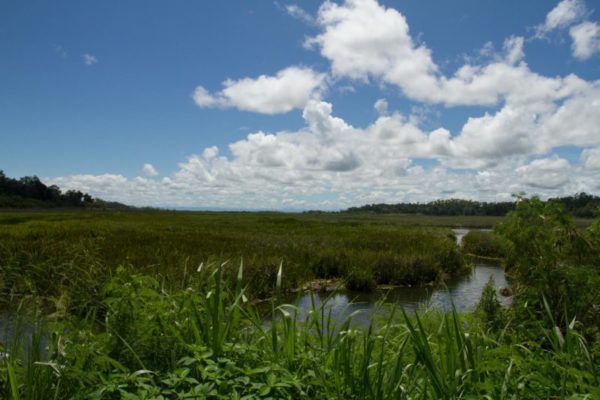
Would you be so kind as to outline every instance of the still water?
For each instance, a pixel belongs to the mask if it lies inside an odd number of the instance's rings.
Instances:
[[[450,311],[453,305],[459,312],[474,310],[480,298],[483,288],[491,276],[497,291],[508,286],[503,269],[500,265],[487,262],[476,262],[470,275],[458,277],[445,282],[445,286],[439,287],[424,286],[416,287],[405,287],[389,289],[380,289],[371,293],[355,292],[342,290],[331,293],[319,293],[309,294],[305,294],[289,302],[298,308],[300,320],[312,307],[312,301],[318,308],[325,303],[326,313],[330,311],[334,320],[341,321],[351,314],[359,310],[362,311],[353,320],[359,323],[363,322],[367,323],[377,311],[377,303],[381,301],[403,308],[408,312],[424,309],[434,309],[442,311]],[[469,229],[454,229],[458,245]],[[504,305],[510,305],[510,298],[504,297],[498,294],[499,301]]]

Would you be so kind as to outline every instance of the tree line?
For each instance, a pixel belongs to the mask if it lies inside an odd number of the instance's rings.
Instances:
[[[55,185],[47,186],[36,176],[27,176],[17,179],[6,176],[4,172],[0,169],[0,208],[112,208],[129,208],[126,205],[115,202],[108,202],[91,196],[78,190],[69,190],[63,193],[59,187]]]
[[[404,203],[388,204],[384,203],[363,205],[359,207],[351,207],[344,211],[348,213],[368,213],[385,214],[389,213],[410,214],[417,214],[441,216],[503,216],[515,209],[515,202],[487,202],[459,199],[449,199],[445,200],[437,200],[426,203]],[[596,216],[600,205],[600,197],[582,192],[571,196],[552,198],[547,201],[550,203],[558,203],[563,205],[566,211],[577,217],[592,218]]]

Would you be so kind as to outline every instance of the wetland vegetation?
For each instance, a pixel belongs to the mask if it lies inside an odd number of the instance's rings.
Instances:
[[[561,205],[534,200],[523,200],[490,232],[469,232],[458,247],[451,226],[492,227],[477,217],[437,220],[442,227],[428,226],[417,216],[345,214],[205,213],[154,211],[99,212],[5,212],[0,214],[0,287],[3,308],[17,317],[12,336],[0,348],[0,397],[10,399],[168,399],[185,398],[448,399],[471,398],[508,399],[591,399],[600,397],[600,299],[600,221],[581,230]],[[491,280],[473,311],[422,309],[416,312],[380,302],[372,306],[378,310],[360,324],[360,312],[351,311],[338,319],[327,305],[336,298],[308,294],[302,306],[286,303],[292,291],[315,278],[338,278],[352,289],[371,289],[377,285],[439,285],[473,265],[469,254],[502,258],[514,292],[511,308],[501,306]]]

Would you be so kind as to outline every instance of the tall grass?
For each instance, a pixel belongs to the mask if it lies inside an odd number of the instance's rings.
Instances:
[[[130,267],[136,272],[156,278],[164,288],[176,289],[205,284],[190,273],[200,265],[228,258],[232,262],[221,271],[221,277],[231,285],[235,284],[240,255],[244,255],[246,291],[258,299],[272,296],[279,264],[283,260],[287,266],[282,291],[289,291],[314,278],[340,278],[347,281],[350,287],[369,289],[376,283],[421,284],[459,273],[465,269],[465,263],[449,229],[405,226],[378,219],[347,220],[343,217],[264,213],[175,213],[166,211],[150,213],[131,212],[117,213],[0,213],[0,301],[16,301],[30,295],[60,302],[61,307],[84,312],[87,308],[99,304],[101,287],[111,279],[119,265]]]
[[[509,248],[509,244],[506,239],[492,232],[475,230],[471,230],[462,238],[461,246],[464,252],[468,254],[480,257],[493,258],[501,259],[507,256]]]
[[[273,300],[270,324],[265,324],[250,301],[245,301],[244,265],[237,265],[239,284],[231,289],[221,277],[226,264],[216,262],[204,266],[210,273],[199,272],[206,281],[206,290],[164,291],[157,280],[147,276],[129,274],[121,269],[103,290],[103,310],[83,319],[67,320],[57,325],[46,324],[39,332],[49,340],[46,352],[36,351],[23,354],[16,345],[8,351],[15,354],[0,361],[0,397],[8,399],[84,398],[89,399],[264,398],[367,399],[440,399],[485,398],[493,399],[590,398],[600,395],[600,385],[598,361],[572,323],[567,327],[539,325],[539,334],[549,339],[540,343],[520,342],[510,327],[491,332],[475,319],[453,312],[446,314],[431,312],[409,315],[392,307],[384,318],[362,329],[353,323],[354,314],[342,321],[331,318],[326,304],[315,306],[303,317],[295,307]],[[285,274],[285,266],[279,272],[275,292],[281,288]],[[32,336],[31,345],[40,344]]]

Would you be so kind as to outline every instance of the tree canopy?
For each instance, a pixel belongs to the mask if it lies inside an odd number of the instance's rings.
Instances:
[[[19,179],[10,178],[0,169],[0,208],[126,208],[126,205],[114,202],[107,202],[100,199],[95,199],[90,195],[77,190],[69,190],[63,193],[60,188],[54,185],[48,186],[43,183],[37,176],[26,176]]]
[[[348,208],[345,212],[353,213],[362,212],[385,214],[387,213],[414,214],[445,216],[503,216],[515,209],[515,202],[484,202],[460,199],[449,199],[445,200],[437,200],[427,203],[422,203],[370,204],[358,207],[354,207]],[[547,201],[550,203],[558,203],[563,205],[568,212],[577,217],[594,218],[600,205],[600,197],[584,193],[579,193],[572,196],[552,198]]]

